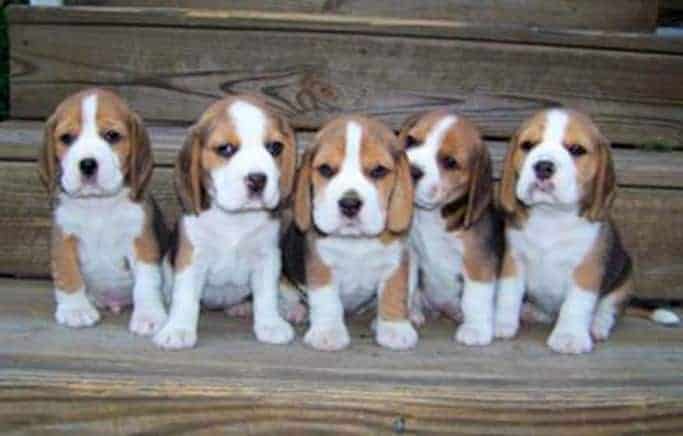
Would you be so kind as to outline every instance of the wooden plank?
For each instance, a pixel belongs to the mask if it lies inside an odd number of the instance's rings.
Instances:
[[[683,188],[683,153],[679,151],[666,151],[658,152],[633,149],[613,148],[614,158],[619,184],[623,186],[642,187]],[[0,160],[13,161],[34,161],[42,141],[42,123],[35,121],[23,121],[11,120],[0,123]],[[163,166],[172,166],[184,139],[186,128],[178,126],[164,126],[152,125],[148,127],[153,145],[156,164]],[[494,176],[498,177],[502,166],[502,162],[508,145],[507,142],[496,140],[487,140],[487,144],[491,152],[494,163]],[[313,139],[314,132],[300,131],[296,135],[300,151]]]
[[[680,224],[680,218],[683,214],[683,197],[680,190],[631,188],[622,188],[615,205],[614,216],[622,233],[625,244],[635,258],[636,282],[639,294],[646,298],[683,299],[683,228]],[[3,189],[0,199],[0,226],[4,231],[0,233],[0,274],[22,277],[46,277],[48,273],[48,248],[50,216],[47,200],[38,179],[35,164],[28,162],[0,162],[0,185]],[[172,224],[179,210],[172,185],[171,168],[156,168],[152,183],[152,193],[159,201],[168,223]]]
[[[658,9],[656,0],[613,0],[609,2],[597,2],[593,0],[558,0],[551,2],[544,0],[422,0],[416,1],[394,0],[258,0],[66,0],[66,5],[89,5],[122,7],[167,7],[251,10],[275,12],[320,13],[346,15],[449,20],[497,25],[515,25],[531,27],[592,29],[630,31],[651,31],[656,27]]]
[[[13,433],[76,432],[87,434],[161,434],[191,431],[245,433],[321,432],[422,434],[432,432],[480,434],[494,430],[498,434],[545,434],[562,435],[644,433],[677,433],[683,431],[682,328],[663,328],[641,319],[624,319],[608,342],[598,345],[594,353],[579,358],[552,353],[544,344],[550,328],[546,326],[525,327],[515,341],[498,341],[486,348],[466,348],[451,341],[453,324],[442,321],[431,323],[421,330],[421,340],[415,351],[398,353],[379,348],[369,335],[368,318],[350,321],[352,348],[338,353],[320,353],[302,346],[303,325],[297,328],[299,338],[291,346],[269,346],[256,343],[248,320],[226,319],[222,312],[205,312],[201,315],[198,347],[192,351],[164,352],[155,348],[148,339],[132,336],[126,329],[129,312],[117,317],[106,313],[102,324],[92,329],[73,330],[57,326],[53,320],[53,298],[48,282],[5,280],[0,280],[0,359],[4,365],[0,379],[0,431]]]
[[[477,121],[488,136],[506,137],[533,111],[558,104],[576,107],[592,114],[611,139],[618,143],[662,143],[671,147],[683,146],[683,56],[664,55],[429,38],[408,38],[306,31],[273,31],[252,27],[245,29],[184,28],[129,25],[122,19],[152,19],[145,13],[124,12],[109,25],[89,24],[86,18],[101,19],[108,14],[78,10],[82,21],[66,26],[54,24],[21,24],[26,9],[12,9],[20,12],[11,26],[11,110],[14,118],[37,118],[45,116],[64,96],[88,85],[109,85],[121,92],[149,120],[188,121],[195,119],[210,102],[226,93],[244,91],[262,92],[290,116],[298,128],[315,128],[332,115],[355,111],[373,114],[396,126],[410,113],[448,105]],[[183,18],[159,13],[156,17],[183,23]],[[234,23],[230,15],[219,19],[207,18],[211,22]],[[191,20],[202,22],[205,17],[194,15]]]

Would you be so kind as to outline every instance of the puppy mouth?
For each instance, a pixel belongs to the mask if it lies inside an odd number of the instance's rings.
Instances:
[[[555,190],[555,183],[551,180],[536,180],[531,184],[530,191],[534,192],[533,191],[537,190],[547,194],[552,194]]]

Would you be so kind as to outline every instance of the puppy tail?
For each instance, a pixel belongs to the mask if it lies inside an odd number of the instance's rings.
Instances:
[[[634,298],[630,301],[628,306],[625,311],[626,315],[650,320],[658,324],[669,326],[675,326],[680,324],[680,317],[673,311],[668,309],[662,308],[660,304]]]

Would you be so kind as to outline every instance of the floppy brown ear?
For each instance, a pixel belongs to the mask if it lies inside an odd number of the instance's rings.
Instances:
[[[484,143],[480,143],[479,148],[473,157],[473,161],[471,167],[471,172],[468,189],[468,201],[463,226],[466,229],[479,220],[491,203],[493,192],[492,165],[490,156],[487,148]]]
[[[294,132],[288,122],[282,117],[278,117],[278,122],[280,126],[280,131],[284,134],[286,143],[281,156],[280,175],[280,191],[281,205],[290,196],[294,187],[294,181],[296,172],[297,146],[296,140]]]
[[[410,167],[408,159],[404,152],[400,152],[397,159],[396,176],[395,184],[389,201],[388,212],[387,226],[390,231],[394,233],[401,233],[405,231],[409,228],[412,219],[413,209],[413,186],[410,173]]]
[[[46,188],[50,199],[54,195],[57,188],[58,180],[57,180],[59,171],[56,153],[56,145],[54,136],[54,132],[56,125],[56,119],[53,114],[46,122],[43,133],[43,144],[38,157],[38,167],[40,179]]]
[[[149,136],[147,131],[140,117],[135,113],[131,113],[129,120],[131,148],[129,155],[128,174],[128,179],[131,190],[131,198],[134,200],[140,200],[150,180],[153,170],[153,159]]]
[[[201,164],[201,137],[198,126],[194,126],[190,128],[182,148],[177,158],[174,171],[174,176],[176,189],[183,211],[189,214],[198,214],[202,211],[208,208],[208,197],[203,182],[203,178]]]
[[[592,191],[588,196],[583,209],[583,215],[590,221],[601,221],[606,219],[615,197],[617,188],[615,171],[609,143],[605,138],[600,138],[598,145],[598,166],[595,178],[592,184]]]
[[[310,229],[312,220],[312,208],[311,203],[312,189],[311,191],[312,163],[313,160],[311,151],[307,151],[304,155],[301,166],[296,177],[294,200],[294,221],[297,227],[300,231],[305,232]]]
[[[514,164],[514,155],[517,145],[517,135],[513,135],[505,157],[499,190],[499,205],[507,215],[511,218],[513,222],[517,222],[519,218],[523,216],[525,212],[522,205],[519,202],[516,196],[516,188],[518,176]]]

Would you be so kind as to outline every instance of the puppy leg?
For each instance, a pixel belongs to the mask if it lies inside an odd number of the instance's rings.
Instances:
[[[56,226],[53,231],[51,251],[52,260],[51,269],[55,290],[55,296],[57,305],[55,313],[56,321],[60,324],[75,328],[92,326],[98,322],[100,318],[99,312],[88,299],[85,292],[85,286],[80,272],[78,260],[78,242],[75,236],[65,234]]]
[[[378,344],[384,347],[396,350],[405,350],[415,347],[419,336],[410,321],[408,305],[409,296],[410,254],[405,250],[400,264],[382,284],[380,284],[376,337]]]
[[[270,250],[263,260],[259,268],[252,273],[253,306],[254,314],[254,332],[258,340],[265,343],[278,344],[285,344],[291,342],[294,338],[294,331],[290,324],[281,317],[278,308],[279,280],[281,272],[280,250]]]
[[[200,299],[206,276],[206,270],[200,268],[197,261],[187,266],[183,271],[175,271],[172,304],[168,320],[161,330],[157,332],[153,341],[161,348],[169,350],[175,350],[194,347],[197,340],[197,326],[200,307]]]
[[[511,338],[516,335],[519,327],[521,307],[525,289],[524,282],[524,271],[521,262],[515,259],[508,248],[504,256],[501,277],[498,281],[498,289],[495,308],[495,321],[494,328],[496,338]]]
[[[304,337],[304,342],[313,348],[324,351],[333,351],[340,350],[347,347],[350,343],[350,336],[344,322],[344,309],[337,289],[334,285],[330,284],[329,285],[309,290],[308,294],[310,327]]]
[[[410,250],[409,289],[409,317],[414,326],[418,328],[425,324],[426,320],[424,312],[422,291],[419,287],[419,264],[417,258],[417,253],[412,249]]]
[[[598,297],[598,293],[594,291],[585,290],[576,286],[571,289],[561,307],[557,322],[547,342],[548,346],[553,350],[560,353],[577,354],[591,352],[593,344],[590,334],[590,328]]]
[[[611,292],[600,300],[597,306],[591,325],[591,333],[594,339],[598,341],[606,340],[615,324],[618,316],[623,310],[626,303],[629,299],[632,293],[632,282],[629,278],[621,287]]]
[[[162,300],[162,272],[160,262],[160,255],[158,245],[151,231],[146,231],[134,241],[134,257],[133,262],[135,274],[135,281],[133,291],[133,298],[134,306],[129,328],[132,332],[141,335],[150,335],[158,331],[166,320],[167,316]]]
[[[300,324],[306,321],[308,317],[308,310],[302,299],[301,292],[287,279],[281,276],[280,283],[280,288],[278,301],[281,315],[288,321],[295,324]]]
[[[493,338],[495,281],[487,282],[474,281],[466,278],[462,301],[462,309],[464,316],[464,323],[456,330],[455,340],[460,343],[472,346],[482,346],[490,344]]]

